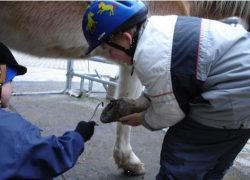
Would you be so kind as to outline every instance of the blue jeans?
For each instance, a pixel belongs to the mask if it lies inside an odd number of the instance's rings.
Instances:
[[[237,129],[233,130],[219,129],[205,126],[198,123],[189,118],[185,118],[185,119],[168,130],[165,136],[161,152],[160,170],[156,178],[158,180],[218,180],[222,179],[238,154],[247,142],[250,137],[250,129]]]

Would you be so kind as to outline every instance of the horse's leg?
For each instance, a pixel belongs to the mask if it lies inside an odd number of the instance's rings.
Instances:
[[[123,168],[125,172],[131,175],[141,175],[145,173],[144,165],[132,150],[132,148],[130,144],[130,135],[131,127],[126,125],[122,125],[121,123],[117,123],[117,136],[113,154],[115,161],[119,168]],[[130,75],[131,71],[131,68],[122,66],[120,69],[120,77],[119,88],[117,94],[119,97],[137,98],[140,94],[142,90],[142,86],[136,75],[137,74]]]

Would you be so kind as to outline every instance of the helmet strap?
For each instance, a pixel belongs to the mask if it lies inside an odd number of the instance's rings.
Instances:
[[[1,101],[2,97],[2,87],[5,81],[6,77],[6,65],[0,65],[0,107],[2,107],[2,99]]]
[[[127,49],[117,44],[110,41],[109,41],[106,43],[110,46],[120,50],[124,52],[128,55],[131,56],[132,54],[131,55],[132,51],[131,53],[131,48]]]
[[[135,33],[134,34],[132,38],[132,43],[130,47],[131,55],[132,59],[134,56],[134,55],[136,48],[138,40],[139,34],[141,28],[143,23],[139,23],[141,24],[137,24]]]
[[[128,55],[133,58],[135,52],[138,39],[139,35],[139,32],[141,27],[143,23],[139,23],[141,24],[137,24],[135,33],[134,34],[132,38],[132,43],[128,49],[121,46],[115,43],[114,43],[111,41],[110,40],[106,42],[109,46],[113,47],[120,50],[124,52]]]

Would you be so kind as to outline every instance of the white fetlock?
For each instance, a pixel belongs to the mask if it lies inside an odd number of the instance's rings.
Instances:
[[[121,123],[117,123],[117,133],[116,142],[113,153],[113,156],[117,165],[118,165],[118,168],[122,168],[126,174],[134,176],[138,175],[142,175],[145,174],[145,170],[144,165],[140,160],[135,154],[132,150],[132,148],[130,144],[130,135],[131,127],[126,125],[122,125]]]
[[[113,156],[118,167],[123,169],[125,174],[132,176],[144,175],[145,174],[145,170],[144,165],[134,153],[132,150],[129,150],[129,152],[126,152],[126,153],[119,150],[115,149],[113,153]]]

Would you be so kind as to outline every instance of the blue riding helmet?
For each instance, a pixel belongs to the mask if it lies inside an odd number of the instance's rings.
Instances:
[[[10,50],[6,45],[1,42],[0,43],[0,64],[6,64],[7,66],[15,68],[17,72],[16,75],[22,75],[26,73],[27,72],[27,68],[26,67],[19,64],[17,62],[15,58]]]
[[[108,41],[112,35],[122,31],[124,31],[134,26],[135,25],[145,21],[146,20],[148,11],[146,5],[142,2],[137,0],[135,1],[119,1],[111,0],[109,1],[94,1],[90,3],[84,14],[83,19],[82,26],[84,35],[89,45],[86,55],[87,55],[102,43]]]
[[[6,70],[7,68],[6,74],[6,78],[4,83],[6,83],[12,81],[17,74],[17,70],[15,68],[8,66],[7,66]]]

